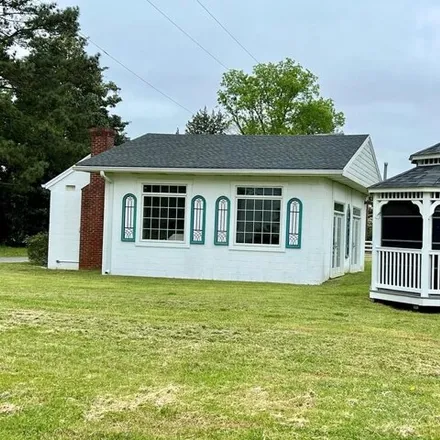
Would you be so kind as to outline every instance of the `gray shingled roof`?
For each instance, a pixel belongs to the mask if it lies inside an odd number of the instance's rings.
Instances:
[[[297,169],[342,170],[351,158],[366,140],[369,135],[323,135],[301,136],[279,136],[205,135],[147,134],[86,160],[79,162],[78,166],[97,167],[186,168],[195,169],[285,169],[290,170]]]
[[[414,156],[425,156],[435,154],[439,154],[440,152],[440,143],[439,143],[432,146],[414,153],[410,156],[410,159],[411,161]]]
[[[440,187],[440,165],[432,165],[428,166],[418,166],[398,175],[374,185],[369,188],[371,189],[378,189],[382,188],[386,189],[432,187]]]

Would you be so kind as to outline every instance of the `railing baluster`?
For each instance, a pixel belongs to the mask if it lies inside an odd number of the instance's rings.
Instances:
[[[412,266],[413,280],[413,287],[416,288],[417,288],[418,283],[416,273],[417,259],[417,255],[414,255],[413,253],[413,262]]]
[[[395,286],[395,255],[396,255],[393,251],[391,254],[391,285],[394,286]]]
[[[388,256],[388,252],[386,251],[384,251],[384,255],[385,263],[384,268],[385,266],[385,277],[384,284],[389,284],[389,267]]]
[[[440,288],[440,271],[438,269],[438,265],[440,258],[440,256],[438,255],[434,255],[435,261],[435,267],[437,270],[437,284],[436,289],[439,290]]]
[[[410,254],[404,253],[403,255],[404,259],[403,268],[403,283],[405,287],[409,287],[407,281],[407,263],[408,255]]]

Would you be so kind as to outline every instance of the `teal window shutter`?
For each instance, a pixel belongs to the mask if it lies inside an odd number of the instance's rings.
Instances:
[[[287,206],[287,214],[286,237],[286,248],[294,248],[299,249],[301,248],[302,222],[302,214],[303,208],[302,203],[298,198],[293,198],[288,201]]]
[[[136,217],[137,199],[133,194],[129,193],[124,196],[122,200],[122,211],[121,234],[121,241],[130,242],[134,242],[136,233]]]
[[[226,196],[222,196],[217,199],[215,207],[215,228],[214,245],[228,245],[229,243],[230,214],[230,201]]]
[[[205,244],[205,231],[206,209],[206,202],[204,197],[197,195],[192,199],[191,206],[191,229],[190,244]]]

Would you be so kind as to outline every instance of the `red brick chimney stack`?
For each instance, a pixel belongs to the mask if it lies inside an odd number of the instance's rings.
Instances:
[[[91,173],[89,185],[82,189],[81,215],[80,236],[80,244],[79,265],[80,269],[100,269],[102,266],[102,257],[103,235],[105,183],[99,174]],[[109,128],[93,128],[90,130],[91,140],[91,155],[95,156],[113,147],[114,143],[115,133],[113,129]]]

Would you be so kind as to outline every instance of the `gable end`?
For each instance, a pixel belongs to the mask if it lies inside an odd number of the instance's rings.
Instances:
[[[381,181],[382,179],[373,146],[370,137],[368,137],[344,168],[343,172],[343,176],[367,188]]]

